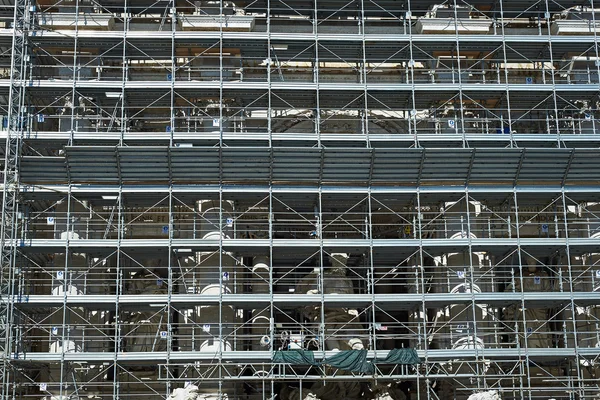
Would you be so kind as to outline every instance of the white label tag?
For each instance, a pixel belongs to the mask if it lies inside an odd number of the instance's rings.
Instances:
[[[55,218],[53,217],[47,217],[46,220],[47,221],[47,225],[54,225],[55,221]]]
[[[535,276],[534,279],[534,284],[539,285],[541,284],[541,278],[539,276]]]
[[[160,334],[161,339],[166,339],[168,335],[167,331],[161,331]]]
[[[40,382],[39,387],[41,391],[46,391],[47,389],[47,384],[45,383],[41,383]]]
[[[204,332],[208,333],[210,332],[210,328],[211,328],[210,324],[204,324],[202,328]]]

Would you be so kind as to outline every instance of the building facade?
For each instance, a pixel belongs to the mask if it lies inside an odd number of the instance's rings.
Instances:
[[[600,399],[600,163],[599,58],[600,8],[593,0],[398,0],[4,0],[0,6],[0,107],[2,115],[3,175],[0,336],[2,400],[15,399],[378,400],[515,399]]]

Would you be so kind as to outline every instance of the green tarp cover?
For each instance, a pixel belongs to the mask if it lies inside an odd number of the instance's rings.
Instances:
[[[320,363],[315,360],[313,351],[296,349],[287,351],[277,351],[274,353],[273,362],[297,365],[327,365],[352,372],[370,374],[374,373],[374,364],[367,360],[367,350],[350,350],[337,352],[333,356],[326,358]],[[403,365],[415,365],[421,362],[415,349],[402,348],[404,349],[392,349],[386,358],[375,360],[375,363],[379,363]]]
[[[283,363],[297,365],[320,365],[315,360],[314,356],[314,352],[306,350],[296,349],[297,350],[281,351],[276,351],[272,360],[276,363]]]
[[[338,352],[332,356],[324,359],[322,363],[341,369],[357,373],[374,374],[374,367],[372,363],[367,360],[367,350],[349,350],[347,351],[342,351]]]
[[[420,364],[421,361],[417,354],[416,350],[409,348],[403,348],[399,349],[391,349],[388,355],[385,359],[379,359],[375,362],[380,363],[403,365],[413,365]]]

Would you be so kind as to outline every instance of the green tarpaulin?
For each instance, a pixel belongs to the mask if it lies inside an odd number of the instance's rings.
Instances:
[[[341,369],[357,373],[372,374],[374,373],[374,367],[372,363],[367,360],[367,350],[350,350],[346,351],[342,351],[338,352],[332,356],[324,359],[322,363]]]
[[[385,359],[380,359],[376,360],[376,363],[381,363],[403,365],[413,365],[420,364],[421,361],[417,354],[416,350],[408,348],[404,348],[400,349],[391,349],[388,355]]]
[[[297,365],[320,365],[315,360],[313,351],[304,350],[296,349],[298,350],[280,351],[276,351],[273,358],[273,362],[278,363],[283,363]]]
[[[337,368],[357,373],[374,374],[374,367],[373,363],[367,360],[367,350],[350,350],[337,352],[333,356],[326,358],[321,362],[317,362],[314,357],[314,352],[309,350],[298,350],[280,351],[274,352],[273,362],[297,365],[328,365]],[[392,349],[384,359],[375,359],[374,363],[405,365],[415,365],[421,362],[415,349]]]

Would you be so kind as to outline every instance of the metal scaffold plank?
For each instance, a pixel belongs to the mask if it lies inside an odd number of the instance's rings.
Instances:
[[[573,161],[569,162],[571,150],[545,149],[532,150],[525,153],[519,149],[483,149],[478,151],[471,164],[471,149],[456,149],[450,154],[443,150],[395,149],[374,149],[372,153],[369,149],[314,149],[309,152],[296,148],[278,148],[273,151],[273,180],[281,182],[286,180],[318,183],[315,172],[322,168],[323,183],[370,185],[413,184],[417,182],[471,185],[495,183],[525,185],[534,183],[547,185],[560,184],[565,176],[565,185],[595,185],[600,178],[593,170],[581,171],[581,165],[594,169],[588,162],[598,156],[598,151],[590,149],[575,149]],[[268,182],[270,160],[268,148],[246,148],[224,149],[221,154],[213,148],[176,149],[171,155],[174,183],[194,181],[212,183],[219,179],[225,182]],[[66,175],[68,169],[73,183],[118,182],[116,158],[103,148],[95,147],[84,148],[70,147],[65,150],[70,157],[24,157],[22,164],[23,182],[34,184],[57,182]],[[166,182],[169,176],[166,147],[149,148],[136,147],[119,149],[120,159],[119,164],[124,183],[147,182]],[[214,167],[220,161],[224,168],[222,175],[216,176]],[[368,182],[371,157],[375,157],[371,176],[372,182]],[[325,158],[321,166],[317,161],[317,154],[323,154]],[[423,169],[418,169],[423,151],[425,155]],[[42,170],[47,172],[40,176]]]
[[[477,304],[495,307],[504,307],[524,301],[529,307],[568,304],[572,299],[582,306],[600,305],[600,294],[592,292],[556,292],[528,293],[504,292],[492,293],[462,294],[437,293],[417,294],[405,293],[396,295],[388,294],[364,294],[342,295],[324,295],[323,300],[328,307],[367,307],[374,300],[380,310],[414,310],[423,302],[430,307],[442,307],[448,304],[468,304],[474,300]],[[322,300],[320,295],[294,294],[285,294],[275,293],[272,297],[268,295],[228,294],[221,299],[220,296],[195,294],[171,294],[170,301],[175,308],[187,308],[197,306],[209,306],[221,303],[239,307],[265,307],[272,303],[282,309],[294,309],[298,307],[318,305]],[[68,295],[67,305],[73,307],[82,307],[93,310],[111,310],[117,299],[115,295]],[[124,309],[153,309],[167,305],[168,295],[120,295],[118,301]],[[30,295],[15,297],[15,306],[22,310],[44,307],[63,307],[63,297],[47,295]]]
[[[485,349],[485,359],[493,359],[507,360],[522,357],[527,353],[532,361],[557,360],[563,358],[575,356],[575,350],[571,348],[559,349]],[[427,351],[421,350],[417,352],[420,358],[425,359],[426,356],[431,362],[449,360],[471,360],[480,356],[481,350],[472,349],[446,350],[433,349]],[[220,354],[220,359],[227,362],[249,362],[258,361],[271,362],[271,351],[224,351]],[[163,362],[167,360],[167,352],[125,352],[116,354],[116,361],[122,363],[129,363],[142,361]],[[198,362],[211,364],[215,362],[216,353],[204,352],[173,352],[168,356],[172,362]],[[99,353],[69,353],[64,355],[64,360],[72,362],[99,362],[114,361],[115,353]],[[62,358],[61,354],[43,353],[29,353],[18,355],[14,362],[59,362]],[[588,348],[579,350],[580,355],[593,358],[600,355],[600,348]],[[315,360],[330,357],[336,353],[332,351],[315,352]],[[388,350],[380,350],[376,352],[377,357],[385,358],[389,352]],[[375,351],[369,351],[366,359],[375,359]]]

